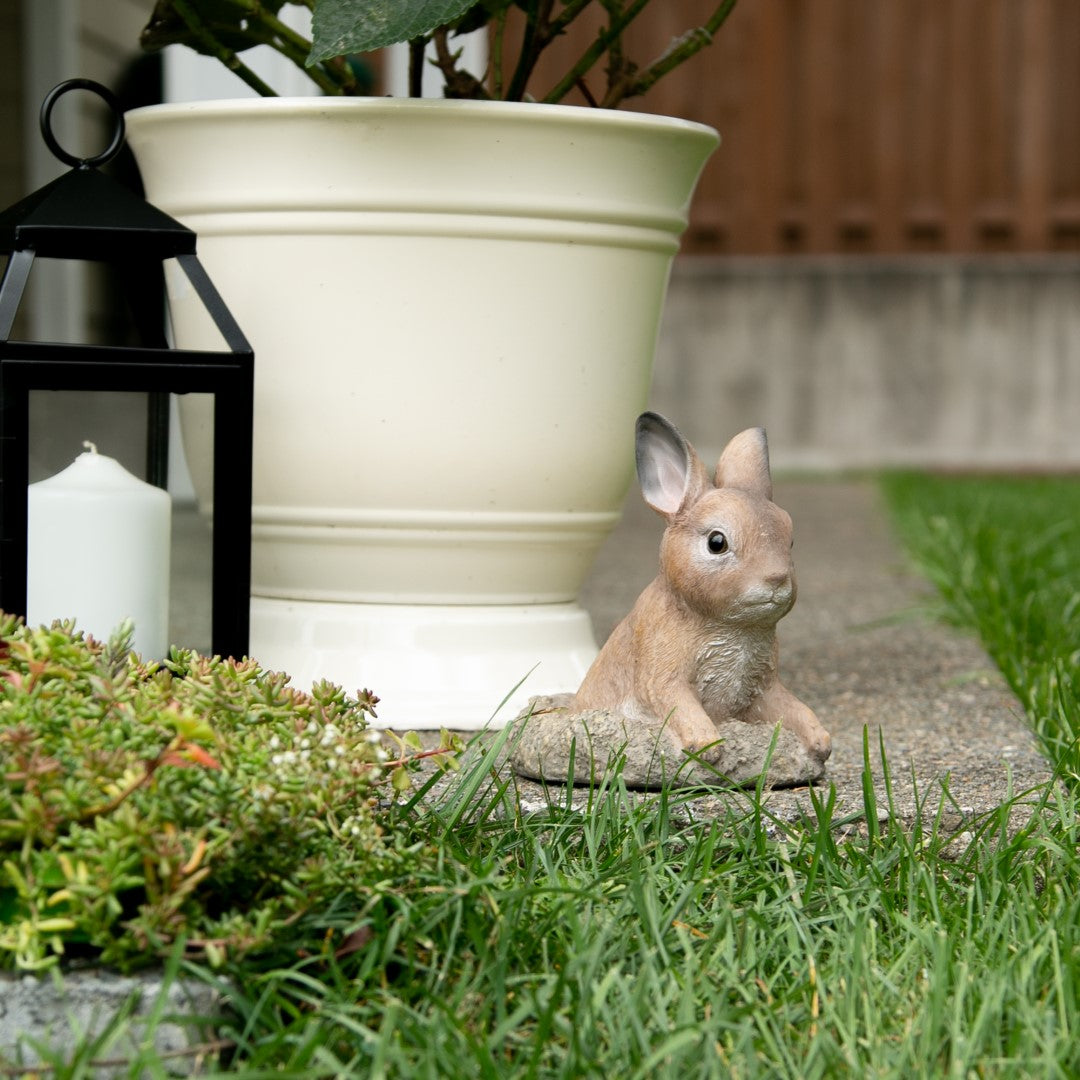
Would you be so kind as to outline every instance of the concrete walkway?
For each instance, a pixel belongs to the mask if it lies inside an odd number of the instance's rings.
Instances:
[[[834,783],[837,793],[836,819],[862,812],[863,729],[868,729],[879,808],[886,804],[878,746],[881,731],[892,779],[895,805],[903,818],[912,819],[918,798],[930,816],[937,810],[944,784],[949,825],[997,806],[1011,791],[1019,793],[1047,779],[1051,773],[1031,734],[1021,708],[975,639],[942,625],[932,616],[937,594],[909,569],[891,537],[873,481],[795,479],[776,483],[775,500],[794,517],[799,598],[794,611],[780,623],[782,677],[787,686],[814,709],[834,740],[823,789]],[[662,523],[634,489],[628,497],[624,519],[600,553],[581,596],[601,643],[656,572]],[[209,636],[208,533],[193,511],[181,511],[174,522],[179,541],[174,556],[174,596],[183,596],[173,628],[174,639],[196,643]],[[780,818],[792,817],[811,805],[807,789],[770,792],[769,805]],[[517,780],[522,808],[542,806],[547,798],[539,784]],[[732,796],[718,792],[700,800],[696,808],[704,815],[719,813]]]

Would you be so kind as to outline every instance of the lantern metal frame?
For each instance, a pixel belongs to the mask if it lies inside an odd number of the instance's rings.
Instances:
[[[106,88],[89,80],[75,79],[60,84],[47,95],[41,111],[42,134],[53,153],[73,169],[0,215],[0,254],[10,254],[0,287],[0,607],[12,614],[26,614],[30,392],[37,390],[121,391],[213,395],[212,650],[216,655],[239,657],[247,655],[250,629],[251,519],[254,352],[196,256],[196,234],[95,170],[123,145],[123,115],[115,98]],[[10,336],[34,260],[37,256],[136,265],[175,258],[219,332],[228,351],[219,352],[170,348],[158,333],[158,344],[110,346],[12,340]],[[52,133],[49,117],[58,97],[76,88],[98,93],[113,111],[116,128],[109,149],[91,158],[77,158],[62,151]]]

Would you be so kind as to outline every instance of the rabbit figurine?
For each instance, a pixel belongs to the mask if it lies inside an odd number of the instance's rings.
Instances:
[[[778,679],[777,622],[792,609],[796,595],[790,515],[774,504],[765,431],[759,427],[741,432],[728,443],[711,478],[692,447],[668,420],[651,411],[639,417],[636,430],[637,472],[645,501],[667,521],[660,547],[660,572],[608,639],[575,694],[534,700],[532,707],[535,721],[557,713],[558,730],[540,725],[511,756],[519,772],[555,780],[551,767],[573,742],[592,747],[594,759],[620,749],[596,744],[621,740],[632,758],[666,756],[667,772],[688,751],[715,765],[717,771],[741,783],[759,772],[775,728],[797,760],[777,781],[785,784],[819,778],[830,752],[830,737],[811,710],[784,687]]]

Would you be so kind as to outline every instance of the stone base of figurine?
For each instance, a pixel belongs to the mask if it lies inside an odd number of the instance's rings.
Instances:
[[[665,724],[633,722],[612,710],[569,711],[573,693],[534,698],[514,722],[516,730],[511,738],[510,766],[522,777],[556,783],[591,784],[617,764],[623,781],[630,787],[657,789],[662,787],[717,786],[745,786],[755,784],[764,771],[768,788],[802,786],[823,778],[825,764],[812,754],[792,732],[734,721],[717,725],[717,744],[700,755],[689,757]]]

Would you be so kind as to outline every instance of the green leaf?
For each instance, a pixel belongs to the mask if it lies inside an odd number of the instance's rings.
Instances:
[[[3,864],[3,868],[9,880],[14,887],[19,897],[25,900],[29,900],[32,896],[32,891],[27,881],[19,867],[11,860],[5,860]]]
[[[473,0],[316,0],[312,27],[313,45],[307,63],[309,67],[321,61],[344,55],[367,52],[390,45],[411,40],[459,18],[473,5]]]

